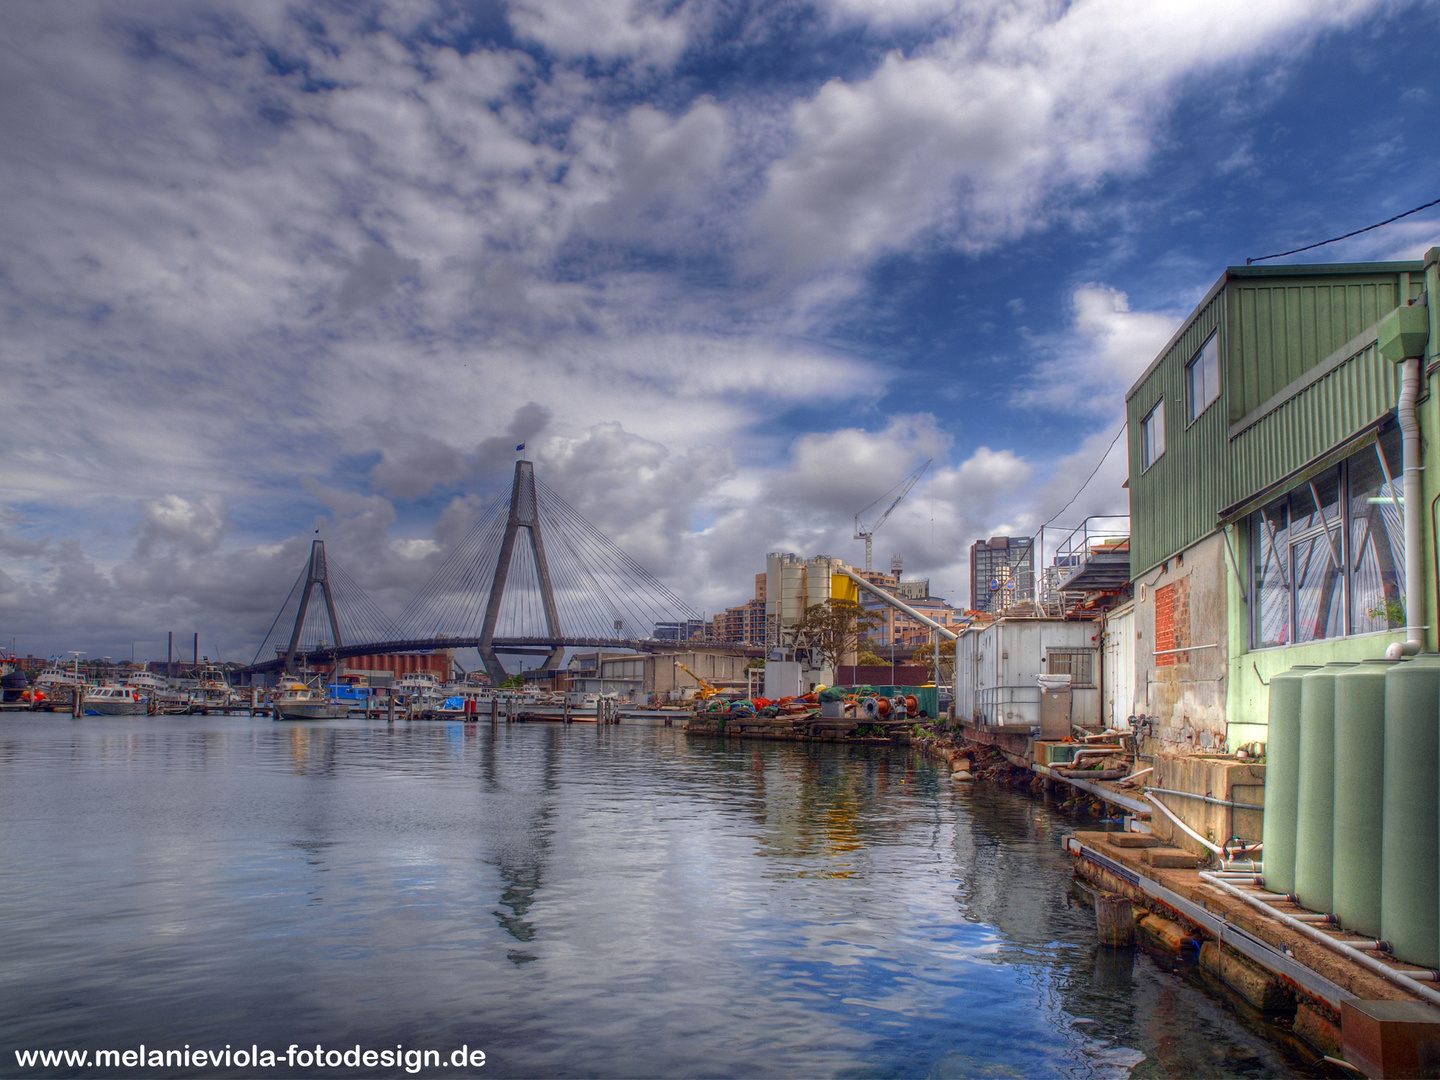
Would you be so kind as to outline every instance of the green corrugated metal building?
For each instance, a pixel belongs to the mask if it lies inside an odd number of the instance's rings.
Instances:
[[[1154,566],[1216,530],[1222,511],[1249,499],[1392,411],[1399,391],[1395,366],[1376,354],[1374,326],[1382,315],[1425,291],[1422,263],[1401,263],[1229,268],[1127,395],[1132,517],[1132,576],[1138,578]],[[1188,414],[1186,367],[1208,337],[1217,332],[1222,367],[1218,400],[1192,421]],[[1148,468],[1140,464],[1141,421],[1163,397],[1167,407],[1164,453]]]
[[[1263,716],[1265,679],[1295,664],[1377,655],[1394,639],[1395,539],[1400,464],[1394,422],[1400,371],[1376,348],[1377,323],[1391,311],[1426,295],[1427,265],[1433,285],[1436,251],[1423,262],[1234,267],[1227,269],[1127,395],[1132,576],[1136,587],[1138,636],[1150,645],[1137,648],[1137,709],[1147,704],[1160,726],[1199,747],[1197,731],[1230,746],[1265,735],[1240,726]],[[1437,431],[1434,396],[1420,410],[1426,432]],[[1440,438],[1426,442],[1431,459]]]

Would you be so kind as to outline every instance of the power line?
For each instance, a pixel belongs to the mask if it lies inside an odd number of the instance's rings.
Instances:
[[[1122,422],[1106,451],[1086,479],[1067,503],[1041,526],[1041,530],[1047,527],[1070,507],[1089,483],[1094,478],[1125,430],[1126,423]]]
[[[1440,203],[1440,198],[1431,201],[1382,221],[1342,235],[1287,251],[1259,257],[1246,259],[1246,265],[1303,252],[1362,234],[1392,223]]]

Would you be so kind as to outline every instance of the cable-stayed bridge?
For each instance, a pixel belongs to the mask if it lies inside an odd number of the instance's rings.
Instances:
[[[705,644],[684,640],[701,619],[692,608],[598,530],[534,474],[531,461],[517,463],[509,500],[498,504],[473,527],[394,621],[326,553],[323,540],[313,541],[311,554],[247,671],[259,674],[359,656],[476,647],[492,679],[499,683],[507,676],[499,655],[545,655],[545,668],[558,668],[568,647],[663,651]]]

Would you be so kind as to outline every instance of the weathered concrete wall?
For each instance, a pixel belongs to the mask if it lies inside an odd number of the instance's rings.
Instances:
[[[1136,583],[1135,618],[1135,709],[1149,718],[1151,729],[1147,749],[1164,754],[1208,753],[1226,747],[1226,711],[1229,670],[1229,596],[1233,582],[1223,535],[1215,534],[1176,555]]]
[[[1150,782],[1152,787],[1201,795],[1209,794],[1216,798],[1258,806],[1264,803],[1264,766],[1219,756],[1193,755],[1157,756]],[[1222,844],[1234,836],[1259,842],[1263,831],[1263,812],[1216,805],[1195,799],[1159,794],[1158,798],[1190,827],[1213,843]],[[1207,850],[1173,826],[1163,813],[1157,811],[1152,817],[1152,829],[1176,845],[1199,854]]]

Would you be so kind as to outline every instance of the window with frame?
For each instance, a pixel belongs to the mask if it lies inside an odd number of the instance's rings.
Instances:
[[[1336,466],[1308,480],[1255,513],[1249,519],[1252,573],[1252,648],[1279,646],[1349,635],[1392,630],[1405,625],[1403,501],[1399,485],[1400,433],[1392,428],[1375,443]]]
[[[1164,453],[1165,447],[1164,416],[1164,400],[1162,397],[1143,419],[1141,423],[1141,459],[1142,469],[1148,468]]]
[[[1058,675],[1071,675],[1071,687],[1085,687],[1094,685],[1093,670],[1093,649],[1047,649],[1047,669],[1049,674]]]
[[[1196,420],[1220,395],[1220,374],[1218,334],[1213,332],[1186,366],[1190,421]]]

